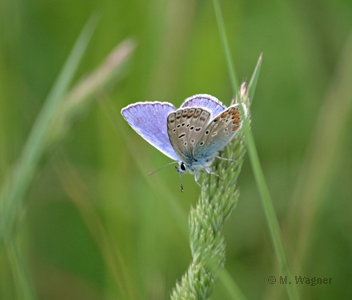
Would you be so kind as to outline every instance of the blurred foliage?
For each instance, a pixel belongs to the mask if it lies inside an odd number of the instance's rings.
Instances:
[[[172,288],[186,270],[191,259],[185,216],[196,202],[200,191],[192,176],[184,176],[184,194],[179,193],[179,176],[171,166],[148,178],[147,173],[169,162],[167,158],[139,137],[122,119],[119,110],[130,103],[141,101],[169,101],[179,106],[185,98],[198,93],[209,93],[229,105],[233,96],[211,1],[159,0],[150,1],[122,0],[114,1],[60,0],[47,1],[1,0],[0,5],[0,182],[6,182],[20,155],[31,128],[82,27],[93,12],[101,13],[101,20],[76,75],[75,83],[98,67],[115,46],[127,38],[133,38],[137,44],[133,60],[123,78],[117,85],[96,95],[97,102],[71,130],[59,148],[52,149],[43,157],[25,202],[25,209],[20,216],[17,236],[39,299],[168,299]],[[252,129],[265,174],[283,232],[285,245],[293,267],[293,275],[333,278],[332,284],[312,286],[306,285],[298,286],[302,299],[350,299],[352,294],[349,280],[352,274],[351,202],[352,156],[352,140],[348,130],[351,124],[351,87],[338,86],[352,81],[352,70],[342,71],[342,78],[338,76],[339,70],[352,65],[347,55],[342,55],[352,28],[352,2],[344,0],[302,1],[221,1],[222,8],[233,57],[239,79],[249,80],[259,55],[263,51],[263,63],[252,108]],[[283,285],[267,283],[268,276],[280,276],[249,162],[246,159],[239,179],[240,195],[236,211],[224,227],[227,253],[226,268],[248,299],[288,299]],[[16,282],[5,247],[0,245],[0,299],[9,300],[16,299]],[[326,172],[313,194],[308,191],[315,169]],[[220,281],[214,292],[213,299],[231,299]],[[335,104],[345,109],[330,116]],[[112,102],[113,108],[108,116],[105,104]],[[313,160],[315,152],[323,169]],[[331,146],[336,145],[333,152],[323,152]]]

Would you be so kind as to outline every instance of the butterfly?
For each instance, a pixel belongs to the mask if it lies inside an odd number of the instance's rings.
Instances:
[[[231,141],[242,126],[242,122],[239,110],[239,104],[233,104],[227,108],[215,97],[205,94],[199,94],[188,98],[184,101],[180,108],[176,109],[171,103],[165,102],[140,102],[129,105],[121,110],[121,113],[130,126],[142,137],[148,142],[164,154],[175,161],[161,168],[163,168],[174,163],[179,164],[176,168],[181,178],[181,191],[183,191],[182,180],[182,175],[188,172],[195,175],[195,180],[200,187],[200,185],[198,181],[201,169],[208,173],[220,176],[212,172],[210,167],[215,158],[225,159],[217,156],[219,152]]]

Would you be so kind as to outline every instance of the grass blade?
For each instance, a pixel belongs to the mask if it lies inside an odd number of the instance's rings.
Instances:
[[[230,83],[232,86],[234,96],[235,95],[237,95],[238,91],[239,90],[237,77],[235,72],[235,68],[231,67],[233,66],[232,58],[229,49],[230,49],[226,35],[225,27],[224,22],[222,16],[221,9],[218,1],[213,0],[214,8],[218,25],[224,52],[230,79]]]
[[[101,64],[94,71],[87,75],[74,86],[67,95],[62,103],[57,121],[50,138],[51,138],[50,143],[56,143],[67,134],[73,123],[83,115],[90,108],[92,104],[96,102],[96,96],[113,86],[126,72],[130,62],[131,56],[136,46],[135,42],[131,39],[127,39],[118,44]]]
[[[44,151],[47,139],[51,128],[55,126],[54,122],[57,111],[71,82],[79,63],[87,47],[94,30],[97,24],[97,17],[92,17],[88,22],[81,33],[72,50],[60,74],[47,98],[41,111],[38,116],[25,145],[21,156],[13,175],[12,181],[3,188],[1,195],[2,208],[1,213],[0,236],[0,240],[6,239],[7,240],[13,238],[13,231],[17,217],[26,193],[32,181],[38,163]]]
[[[19,298],[32,300],[36,299],[35,292],[28,274],[26,266],[22,259],[20,250],[17,246],[15,238],[14,230],[18,216],[26,194],[32,182],[39,160],[44,152],[51,129],[55,126],[55,120],[61,103],[64,97],[76,71],[80,61],[86,49],[97,24],[97,17],[92,17],[85,26],[74,46],[57,80],[47,98],[42,109],[35,122],[23,150],[22,155],[14,172],[11,182],[3,186],[0,199],[1,201],[0,241],[5,243],[16,283],[18,286]]]
[[[27,265],[25,263],[22,256],[21,257],[21,252],[18,245],[16,241],[12,240],[7,246],[7,254],[9,258],[12,268],[14,276],[14,281],[17,287],[16,290],[18,299],[23,300],[33,300],[37,299],[36,294],[31,284],[31,281],[29,277]]]
[[[260,193],[265,214],[274,247],[281,269],[282,275],[287,276],[288,282],[294,282],[289,268],[281,237],[280,229],[267,185],[265,179],[260,163],[259,158],[257,153],[253,136],[251,132],[248,120],[244,117],[243,127],[247,141],[249,155],[256,182]],[[236,95],[238,83],[232,81],[236,80],[234,68],[231,58],[225,30],[220,7],[218,0],[213,0],[214,8],[224,48],[227,65],[229,72],[233,91]],[[286,287],[290,299],[299,299],[297,290],[294,284],[287,284]],[[244,115],[243,107],[240,105],[239,107],[242,115]],[[255,85],[257,77],[254,74],[254,81],[250,83]],[[261,59],[259,59],[259,68],[260,64]],[[241,103],[241,99],[239,99],[240,103]]]
[[[351,57],[352,45],[352,31],[348,38],[341,54],[334,74],[319,111],[312,136],[311,140],[301,172],[299,181],[296,187],[292,202],[292,209],[286,224],[287,230],[294,228],[295,224],[299,224],[297,236],[296,248],[294,261],[295,265],[299,265],[304,261],[309,242],[312,232],[312,227],[314,223],[315,217],[334,178],[341,159],[339,152],[345,142],[344,138],[349,129],[346,125],[348,120],[351,116],[352,106],[352,87],[351,83],[352,75],[352,61]],[[326,122],[326,112],[329,112],[329,119],[334,120],[333,122]],[[329,137],[329,143],[326,142],[326,137]]]
[[[260,72],[262,60],[262,53],[259,58],[255,69],[248,86],[248,90],[250,105],[254,97],[256,87]]]

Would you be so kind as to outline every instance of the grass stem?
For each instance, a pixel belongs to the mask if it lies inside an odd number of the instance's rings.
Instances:
[[[50,129],[55,126],[54,122],[58,109],[65,94],[72,80],[79,63],[87,47],[94,30],[97,24],[97,20],[95,17],[90,19],[80,35],[57,80],[47,98],[41,111],[38,116],[25,145],[20,159],[14,172],[12,180],[9,184],[4,186],[0,197],[2,205],[1,213],[0,234],[0,240],[7,240],[13,238],[13,232],[17,218],[21,205],[33,179],[36,168],[43,153],[50,133]]]
[[[258,189],[261,196],[263,206],[266,218],[275,250],[281,269],[282,275],[287,276],[288,282],[293,282],[292,274],[291,274],[281,238],[280,228],[276,216],[274,208],[262,169],[260,163],[253,136],[249,124],[248,120],[244,117],[243,127],[246,139],[247,139],[248,152]],[[230,77],[233,93],[236,94],[238,90],[238,85],[235,74],[235,69],[231,57],[223,20],[220,5],[218,0],[213,0],[214,8],[224,49],[227,66]],[[298,292],[294,284],[287,284],[286,286],[289,297],[291,300],[295,299],[299,299]],[[239,107],[242,115],[245,115],[241,104]]]

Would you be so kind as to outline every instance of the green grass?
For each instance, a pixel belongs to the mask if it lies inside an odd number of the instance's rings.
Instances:
[[[243,127],[247,144],[250,160],[252,167],[259,192],[261,196],[263,206],[271,237],[283,276],[287,276],[288,282],[294,282],[288,263],[282,241],[280,229],[271,198],[261,166],[256,148],[254,139],[249,124],[248,119],[244,118]],[[232,86],[234,94],[238,94],[238,85],[235,74],[235,69],[231,58],[229,46],[223,20],[220,6],[218,0],[213,0],[215,10],[221,37]],[[296,285],[287,284],[286,287],[290,299],[299,299]],[[239,105],[241,115],[245,115],[242,105]],[[252,76],[256,79],[252,81],[256,83],[258,78],[257,76]],[[261,62],[261,55],[258,65],[260,70]],[[242,100],[239,96],[239,103],[242,104]],[[254,95],[255,86],[252,93],[252,98]],[[259,76],[259,72],[254,74]]]
[[[172,166],[148,177],[148,173],[171,161],[141,139],[122,119],[119,112],[122,107],[137,101],[168,101],[178,107],[186,97],[199,93],[212,94],[228,106],[242,81],[249,82],[258,54],[263,53],[259,80],[253,82],[256,92],[251,108],[251,131],[273,205],[265,205],[273,214],[273,206],[281,229],[282,243],[290,263],[292,275],[333,278],[331,285],[296,285],[301,299],[348,299],[352,293],[349,285],[352,238],[349,231],[352,191],[350,187],[352,142],[349,132],[351,121],[351,48],[352,8],[349,2],[324,1],[320,3],[260,1],[244,2],[220,1],[227,40],[221,39],[212,1],[141,2],[136,0],[108,2],[93,2],[84,0],[44,2],[2,1],[0,7],[0,182],[2,193],[0,208],[1,236],[6,238],[0,246],[0,299],[87,299],[170,299],[170,293],[187,269],[192,258],[187,227],[187,214],[197,203],[200,191],[192,176],[183,176],[184,194],[179,191],[179,177]],[[244,160],[237,182],[240,194],[236,208],[221,230],[226,246],[225,268],[220,273],[211,299],[290,299],[284,285],[268,283],[268,276],[283,276],[268,227],[248,154]],[[77,55],[62,79],[68,56],[90,14],[99,11],[100,20],[92,38],[88,32],[82,45],[89,43],[84,55]],[[119,63],[114,53],[126,57]],[[223,43],[229,51],[223,56]]]
[[[81,34],[74,47],[57,80],[48,96],[42,109],[33,127],[23,150],[23,154],[19,161],[18,165],[14,171],[13,178],[7,187],[3,188],[1,201],[4,206],[1,217],[0,237],[2,241],[13,239],[14,234],[13,230],[24,198],[32,181],[38,162],[43,154],[48,139],[57,116],[60,105],[69,86],[80,61],[87,47],[93,32],[96,26],[96,18],[90,20]]]
[[[115,50],[108,58],[107,62],[88,78],[83,81],[68,94],[68,90],[80,62],[87,48],[97,24],[98,18],[95,16],[90,18],[74,46],[59,76],[51,90],[24,146],[23,153],[9,183],[3,186],[1,197],[2,208],[1,212],[0,237],[2,243],[7,247],[9,259],[13,268],[19,299],[37,299],[20,248],[16,243],[17,235],[15,230],[21,210],[23,209],[25,197],[34,178],[38,164],[45,151],[54,143],[59,143],[65,135],[72,120],[77,118],[81,111],[85,110],[89,103],[87,103],[102,87],[107,86],[117,79],[120,75],[123,64],[133,48],[133,43],[128,41]]]
[[[77,41],[52,90],[49,94],[41,111],[33,127],[23,150],[23,154],[19,161],[7,186],[4,186],[1,192],[1,200],[2,207],[1,211],[0,236],[0,241],[5,244],[8,249],[9,257],[12,257],[12,263],[15,280],[19,294],[19,299],[36,299],[35,293],[22,256],[21,251],[16,244],[16,235],[14,231],[22,208],[25,197],[32,182],[39,161],[44,152],[48,139],[56,118],[60,105],[69,86],[80,61],[87,47],[97,22],[96,18],[92,18],[87,24]]]

